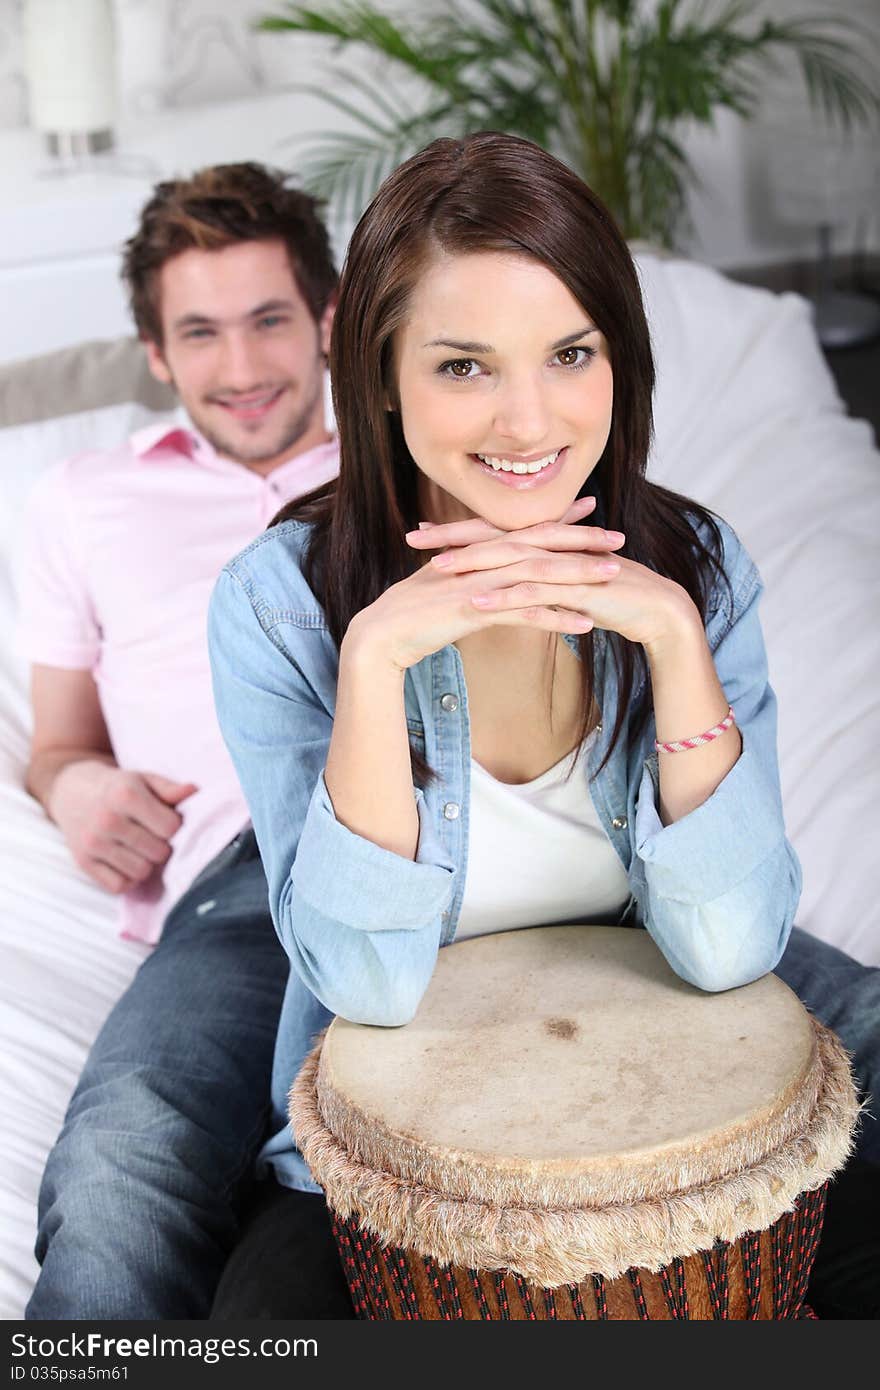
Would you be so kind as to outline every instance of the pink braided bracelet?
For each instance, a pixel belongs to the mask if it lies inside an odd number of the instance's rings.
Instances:
[[[701,734],[691,738],[679,741],[663,742],[655,740],[654,744],[655,752],[663,751],[671,753],[683,752],[702,746],[716,739],[735,723],[734,710],[729,706],[727,716],[719,723]]]

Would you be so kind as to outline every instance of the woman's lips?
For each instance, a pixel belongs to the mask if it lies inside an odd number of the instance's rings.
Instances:
[[[489,464],[484,463],[477,454],[469,455],[482,472],[501,484],[519,490],[531,490],[551,482],[560,472],[567,456],[569,446],[565,446],[558,451],[556,459],[536,473],[517,474],[500,469],[496,470]]]
[[[234,400],[217,398],[215,403],[222,407],[227,413],[237,420],[253,422],[259,420],[268,414],[280,398],[284,391],[284,386],[269,392],[263,392],[258,395]]]

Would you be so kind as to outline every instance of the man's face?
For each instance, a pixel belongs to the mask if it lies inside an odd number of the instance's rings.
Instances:
[[[186,250],[164,264],[159,273],[158,293],[163,344],[145,343],[150,369],[160,381],[173,384],[193,424],[220,454],[262,474],[326,439],[323,398],[324,354],[328,351],[332,305],[317,324],[297,286],[282,240],[237,243],[216,251]]]

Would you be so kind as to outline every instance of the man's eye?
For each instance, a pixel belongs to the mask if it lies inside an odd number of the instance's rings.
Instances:
[[[268,315],[261,318],[258,322],[260,327],[272,328],[281,324],[286,321],[282,315]]]
[[[188,331],[183,335],[186,340],[204,339],[212,336],[212,330],[205,328],[196,328]]]
[[[470,379],[479,374],[478,365],[473,359],[456,359],[442,364],[440,368],[440,373],[461,380]]]

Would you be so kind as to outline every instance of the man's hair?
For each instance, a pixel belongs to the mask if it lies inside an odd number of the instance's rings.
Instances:
[[[158,275],[165,262],[190,249],[211,251],[244,242],[280,239],[285,245],[296,283],[315,321],[319,320],[337,285],[337,276],[327,230],[319,215],[320,201],[287,185],[289,174],[251,162],[213,166],[196,171],[191,177],[160,182],[142,211],[139,228],[125,244],[121,274],[128,291],[131,310],[140,338],[162,344],[162,331],[158,289]]]

